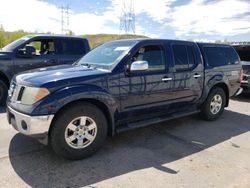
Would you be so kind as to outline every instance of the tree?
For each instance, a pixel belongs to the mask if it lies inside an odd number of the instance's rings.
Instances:
[[[0,26],[0,47],[1,49],[4,45],[5,46],[6,41],[4,29],[2,23]]]

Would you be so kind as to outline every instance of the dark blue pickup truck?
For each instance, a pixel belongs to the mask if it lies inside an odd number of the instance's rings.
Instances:
[[[10,83],[11,78],[16,74],[25,71],[32,69],[63,64],[72,64],[77,60],[90,51],[90,47],[87,39],[79,37],[68,36],[46,35],[29,35],[16,40],[6,46],[0,50],[0,104],[5,104],[8,90]]]
[[[18,75],[12,79],[7,102],[7,116],[10,124],[21,133],[34,137],[44,144],[50,144],[57,154],[70,159],[81,159],[94,153],[103,143],[108,134],[112,136],[118,132],[196,113],[200,113],[205,120],[215,120],[222,115],[224,107],[228,106],[230,96],[239,94],[242,90],[240,86],[240,73],[241,67],[240,60],[234,48],[228,45],[201,43],[183,41],[156,39],[136,39],[108,42],[94,49],[73,65],[58,66],[40,69],[32,72]]]

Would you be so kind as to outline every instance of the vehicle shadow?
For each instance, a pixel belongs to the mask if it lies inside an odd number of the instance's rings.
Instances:
[[[250,93],[243,93],[237,96],[229,98],[236,101],[244,102],[246,102],[250,103]]]
[[[175,175],[179,173],[182,169],[174,169],[168,168],[166,163],[172,162],[203,150],[228,140],[232,137],[240,135],[246,132],[250,131],[250,116],[226,110],[224,114],[219,120],[212,122],[201,121],[197,116],[187,117],[158,124],[147,127],[134,130],[117,135],[113,138],[109,138],[102,149],[92,157],[78,161],[69,161],[56,156],[49,147],[40,147],[41,145],[36,143],[37,150],[30,152],[27,151],[22,154],[15,152],[16,146],[22,144],[22,148],[32,140],[18,133],[12,140],[9,149],[10,160],[12,167],[22,180],[32,187],[82,187],[138,170],[155,167],[158,170]]]

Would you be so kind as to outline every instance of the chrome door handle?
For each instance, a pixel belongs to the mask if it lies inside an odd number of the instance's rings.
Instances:
[[[192,77],[197,78],[201,77],[201,75],[200,74],[196,74]]]
[[[171,81],[173,79],[171,78],[162,78],[162,81],[165,81],[163,82],[167,81]]]

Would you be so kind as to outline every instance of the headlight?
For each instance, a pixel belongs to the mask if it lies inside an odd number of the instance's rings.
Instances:
[[[33,104],[38,101],[40,100],[49,94],[49,93],[48,89],[44,88],[29,87],[25,87],[25,88],[22,95],[21,102],[23,104],[29,105]]]

